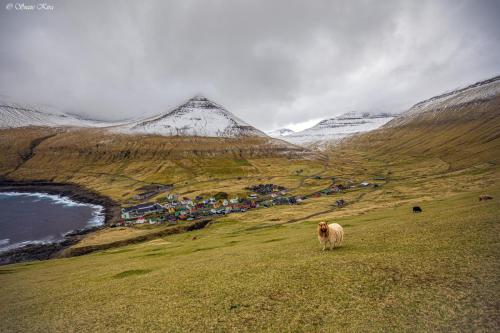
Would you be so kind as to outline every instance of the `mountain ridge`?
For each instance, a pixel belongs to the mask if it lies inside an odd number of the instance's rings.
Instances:
[[[458,109],[465,106],[470,103],[474,103],[487,102],[500,95],[500,75],[492,78],[474,83],[465,87],[441,94],[432,97],[417,103],[384,126],[385,128],[401,126],[411,123],[417,120],[431,122],[446,118],[443,114],[453,109]]]
[[[387,113],[374,113],[350,111],[335,117],[329,118],[322,120],[315,125],[302,131],[293,133],[281,138],[291,143],[306,145],[314,145],[330,143],[340,140],[352,135],[373,130],[383,125],[394,118],[394,115]]]
[[[381,156],[389,154],[409,155],[423,157],[435,157],[449,164],[449,170],[457,170],[464,167],[500,164],[500,132],[500,77],[494,77],[454,91],[438,95],[418,103],[384,126],[371,132],[349,138],[342,143],[340,148],[345,147],[356,150],[366,150]]]
[[[244,137],[251,136],[268,137],[267,135],[236,116],[222,106],[200,95],[196,95],[185,102],[169,111],[145,118],[118,122],[110,122],[84,119],[75,115],[62,112],[56,109],[16,103],[0,101],[0,129],[35,126],[35,127],[74,128],[99,128],[123,134],[149,134],[167,136],[231,137]]]
[[[60,111],[54,108],[41,106],[17,103],[4,100],[0,100],[0,129],[32,126],[49,127],[94,127],[98,128],[111,125],[109,123],[95,120],[79,118],[79,117]]]

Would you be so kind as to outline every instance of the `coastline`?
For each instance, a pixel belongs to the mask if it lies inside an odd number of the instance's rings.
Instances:
[[[34,243],[0,253],[0,265],[8,264],[32,260],[43,260],[58,257],[61,252],[70,246],[78,242],[85,235],[108,226],[120,218],[120,208],[119,204],[109,198],[76,184],[58,183],[47,181],[19,181],[0,178],[0,192],[39,193],[43,193],[60,196],[76,202],[97,205],[103,207],[104,224],[100,226],[89,227],[72,231],[66,234],[62,241],[49,243]]]

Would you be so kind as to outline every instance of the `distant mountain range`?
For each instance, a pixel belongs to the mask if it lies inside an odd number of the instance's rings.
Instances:
[[[250,125],[234,115],[222,106],[200,95],[195,96],[176,108],[154,116],[130,121],[116,122],[105,122],[86,119],[50,108],[0,101],[0,128],[12,128],[33,126],[40,127],[85,128],[98,128],[106,130],[111,133],[132,134],[146,134],[165,136],[188,136],[231,138],[260,137],[267,138],[271,137],[280,139],[296,145],[315,146],[325,143],[331,144],[353,135],[374,130],[381,127],[387,127],[403,125],[423,116],[430,117],[439,117],[440,112],[456,106],[487,99],[500,94],[500,75],[491,79],[479,82],[469,86],[436,96],[416,104],[406,112],[399,115],[387,113],[349,112],[335,117],[322,120],[313,127],[297,132],[284,128],[265,133]]]
[[[233,138],[249,136],[267,137],[267,135],[237,117],[220,105],[213,102],[202,96],[198,95],[172,110],[152,117],[124,122],[107,122],[88,120],[52,109],[36,106],[32,106],[0,101],[0,128],[12,128],[33,126],[42,127],[65,127],[100,128],[107,129],[113,132],[131,134],[151,134],[165,136],[190,136],[213,137],[224,137]]]
[[[252,136],[279,138],[294,144],[307,144],[322,141],[329,141],[378,128],[393,118],[395,116],[388,114],[374,114],[350,112],[337,117],[323,120],[316,125],[303,131],[295,132],[286,128],[264,133],[237,117],[220,105],[202,96],[197,95],[172,110],[152,117],[129,121],[117,122],[106,122],[86,119],[51,108],[0,101],[0,128],[11,128],[33,126],[41,127],[84,128],[98,128],[107,129],[112,132],[126,134],[151,134],[165,136],[182,136],[223,137],[234,138]]]
[[[353,135],[371,131],[383,127],[390,127],[399,126],[412,123],[422,118],[438,120],[444,111],[448,111],[457,107],[488,100],[500,94],[500,75],[499,76],[486,80],[433,97],[418,103],[405,112],[400,114],[382,113],[371,113],[349,112],[336,117],[322,120],[314,126],[299,132],[294,132],[287,129],[276,130],[267,132],[270,136],[284,140],[294,144],[316,147],[325,144],[334,144]]]

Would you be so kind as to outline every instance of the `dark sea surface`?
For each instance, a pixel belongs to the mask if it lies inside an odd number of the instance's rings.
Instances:
[[[101,206],[76,202],[60,196],[40,193],[16,193],[18,192],[4,193],[0,192],[0,251],[18,247],[30,243],[42,243],[53,242],[63,240],[65,234],[74,230],[103,224],[104,220],[103,209]]]

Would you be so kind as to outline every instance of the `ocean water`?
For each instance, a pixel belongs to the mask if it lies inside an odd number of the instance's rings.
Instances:
[[[84,203],[76,202],[62,196],[40,193],[0,192],[0,252],[31,243],[45,243],[63,240],[65,234],[74,230],[100,225],[104,223],[104,209],[100,206]]]

